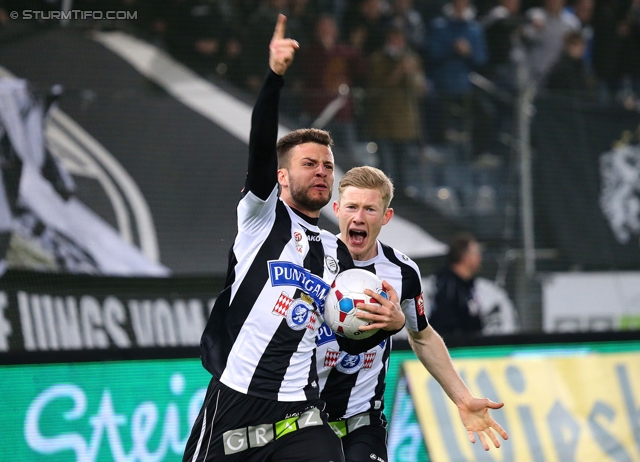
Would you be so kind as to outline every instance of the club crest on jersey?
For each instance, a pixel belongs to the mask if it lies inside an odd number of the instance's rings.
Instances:
[[[343,351],[338,354],[337,359],[334,359],[335,355],[335,351],[328,349],[325,358],[325,367],[331,367],[328,363],[333,362],[333,367],[340,372],[346,374],[353,374],[362,369],[370,369],[372,366],[376,356],[376,352],[361,353],[357,355],[351,355]],[[331,351],[333,354],[329,354]]]
[[[313,274],[305,268],[290,262],[282,261],[268,261],[271,286],[292,286],[300,289],[310,296],[313,301],[321,312],[323,312],[325,300],[330,288],[329,284],[320,277]]]
[[[295,331],[307,328],[312,319],[313,313],[313,307],[308,303],[300,299],[293,301],[287,310],[286,315],[286,321],[288,326]],[[313,320],[315,323],[315,316]]]
[[[337,274],[339,269],[339,266],[337,262],[333,257],[329,255],[325,255],[325,264],[328,270],[333,274]]]
[[[357,355],[351,355],[343,351],[341,351],[339,356],[335,364],[335,369],[342,373],[347,374],[354,374],[364,367],[365,356],[363,352]]]

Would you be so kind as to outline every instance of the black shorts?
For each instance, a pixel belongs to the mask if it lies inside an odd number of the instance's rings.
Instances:
[[[235,461],[254,462],[345,462],[340,440],[328,424],[323,401],[317,400],[290,402],[281,402],[256,397],[237,392],[212,378],[206,393],[204,403],[193,427],[186,445],[183,462]]]
[[[345,457],[345,462],[361,462],[365,461],[380,462],[387,462],[388,458],[387,453],[387,433],[385,428],[381,426],[363,426],[344,436],[342,440]]]

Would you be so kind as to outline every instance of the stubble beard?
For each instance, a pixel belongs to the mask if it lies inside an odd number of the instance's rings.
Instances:
[[[295,182],[291,181],[289,186],[291,198],[296,203],[307,210],[312,211],[318,211],[328,204],[331,198],[331,191],[329,191],[328,197],[324,198],[323,197],[317,198],[312,197],[309,193],[311,187],[305,188],[299,187]]]

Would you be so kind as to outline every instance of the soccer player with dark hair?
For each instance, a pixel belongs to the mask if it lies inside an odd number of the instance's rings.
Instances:
[[[291,63],[298,43],[285,37],[285,17],[280,14],[270,46],[269,72],[253,110],[250,136],[248,171],[242,198],[238,205],[238,233],[231,250],[225,287],[216,300],[201,340],[202,365],[213,375],[186,446],[183,461],[204,462],[216,460],[254,462],[339,462],[344,460],[340,441],[328,424],[324,404],[320,399],[317,373],[315,365],[316,337],[326,296],[337,272],[353,266],[347,247],[332,234],[319,229],[317,223],[321,208],[329,202],[334,180],[334,163],[329,133],[314,129],[297,130],[277,142],[279,93],[284,81],[283,76]],[[403,327],[405,321],[395,293],[388,285],[389,301],[371,290],[367,292],[381,305],[365,304],[364,318],[374,322],[365,328],[381,330],[366,340],[345,340],[341,347],[353,353],[365,351]]]
[[[393,217],[393,209],[389,208],[393,193],[393,184],[380,169],[366,166],[351,169],[342,179],[339,186],[339,198],[333,205],[340,226],[340,237],[346,244],[357,267],[370,271],[393,286],[398,295],[405,315],[410,344],[419,359],[456,405],[470,440],[474,442],[477,434],[485,450],[489,450],[488,437],[495,447],[501,447],[494,431],[507,440],[507,434],[489,414],[489,409],[499,409],[504,404],[474,397],[453,367],[448,351],[442,339],[426,320],[420,272],[415,262],[399,251],[377,240],[381,228]],[[342,439],[346,462],[372,460],[387,461],[386,432],[383,397],[385,386],[385,378],[391,347],[391,339],[386,340],[365,352],[355,355],[340,349],[338,338],[325,325],[320,329],[318,337],[317,365],[322,399],[326,401],[331,426]]]

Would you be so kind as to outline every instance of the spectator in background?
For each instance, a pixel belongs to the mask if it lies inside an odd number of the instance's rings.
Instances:
[[[390,18],[392,23],[399,25],[404,29],[407,41],[411,48],[422,56],[424,55],[426,46],[426,26],[420,13],[414,7],[414,0],[393,0],[391,5]]]
[[[566,95],[579,98],[583,98],[587,95],[588,91],[594,87],[594,83],[591,77],[584,59],[586,48],[586,41],[581,31],[568,32],[564,39],[564,48],[561,56],[558,61],[554,64],[547,78],[547,89],[554,91],[561,91]]]
[[[514,102],[518,92],[518,65],[522,65],[522,49],[519,35],[523,24],[523,18],[520,12],[521,0],[499,0],[498,5],[491,9],[481,21],[484,30],[488,54],[488,61],[482,73],[495,84],[497,92],[489,95],[484,95],[484,107],[487,115],[486,122],[482,128],[485,137],[491,139],[488,143],[490,151],[501,161],[508,159],[510,150],[509,144],[504,142],[506,135],[510,136],[513,131],[513,114]]]
[[[442,100],[443,124],[447,139],[458,142],[462,145],[468,146],[473,126],[472,109],[473,88],[469,78],[469,73],[482,67],[487,61],[486,44],[481,26],[475,19],[475,10],[468,0],[453,0],[443,8],[443,15],[433,20],[428,46],[432,76],[437,95]]]
[[[529,76],[533,83],[541,84],[553,65],[561,55],[563,47],[563,39],[566,34],[572,31],[580,30],[580,23],[576,16],[565,10],[565,0],[544,0],[544,8],[532,8],[527,11],[528,24],[524,27],[523,34],[524,43],[526,48]]]
[[[407,194],[406,188],[410,185],[405,174],[409,170],[416,171],[416,165],[419,161],[420,131],[420,102],[426,91],[426,82],[419,56],[409,48],[402,28],[396,25],[391,25],[385,35],[385,44],[383,49],[374,53],[369,60],[367,92],[370,135],[378,142],[381,169],[393,180],[396,191]]]
[[[595,2],[595,0],[575,0],[574,4],[565,9],[576,16],[580,23],[580,28],[585,41],[585,47],[584,60],[589,69],[591,70],[593,65],[592,60],[593,38],[594,34],[592,25]]]
[[[313,0],[289,0],[289,11],[290,15],[288,19],[290,22],[292,19],[303,32],[304,30],[304,34],[299,42],[303,47],[309,44],[314,38],[313,32],[320,13],[318,6],[318,2]]]
[[[220,58],[227,31],[221,14],[216,4],[203,0],[174,0],[169,9],[168,21],[166,33],[166,42],[169,52],[175,57],[199,73],[206,76],[214,72]]]
[[[515,93],[517,87],[516,66],[514,55],[517,39],[517,35],[523,23],[523,19],[520,13],[521,0],[499,0],[497,5],[482,19],[481,24],[484,30],[488,53],[488,60],[485,74],[490,79],[502,90]]]
[[[384,45],[385,17],[385,11],[381,0],[355,0],[350,3],[345,15],[344,25],[349,44],[356,49],[361,51],[365,57],[369,57],[373,52],[379,50]]]
[[[429,25],[433,22],[432,21],[441,15],[443,7],[448,3],[448,0],[418,0],[416,4],[416,8],[420,13],[426,24]]]
[[[480,307],[475,295],[475,276],[481,267],[482,259],[480,245],[472,234],[462,233],[455,236],[449,244],[448,266],[436,274],[436,290],[434,300],[428,320],[431,326],[445,338],[453,336],[472,335],[481,335],[482,325],[480,314]]]
[[[628,32],[628,28],[626,24],[627,15],[632,0],[601,0],[596,2],[593,17],[594,38],[593,43],[593,66],[594,72],[599,82],[599,97],[603,103],[610,103],[615,97],[621,88],[622,71],[624,58],[623,53],[623,44]]]
[[[623,92],[623,104],[628,109],[640,109],[640,0],[633,0],[625,17],[623,24],[625,33],[622,46],[622,58]]]
[[[354,158],[355,147],[357,136],[354,115],[353,97],[351,90],[353,86],[364,74],[366,63],[360,52],[345,43],[339,42],[339,32],[337,24],[332,15],[324,14],[319,18],[315,27],[316,34],[315,39],[308,47],[301,49],[302,71],[302,77],[304,88],[304,108],[312,118],[316,119],[330,103],[342,95],[344,105],[339,109],[324,128],[330,131],[335,142],[337,150],[341,152],[340,159],[344,159],[340,164],[346,170],[360,163]]]

